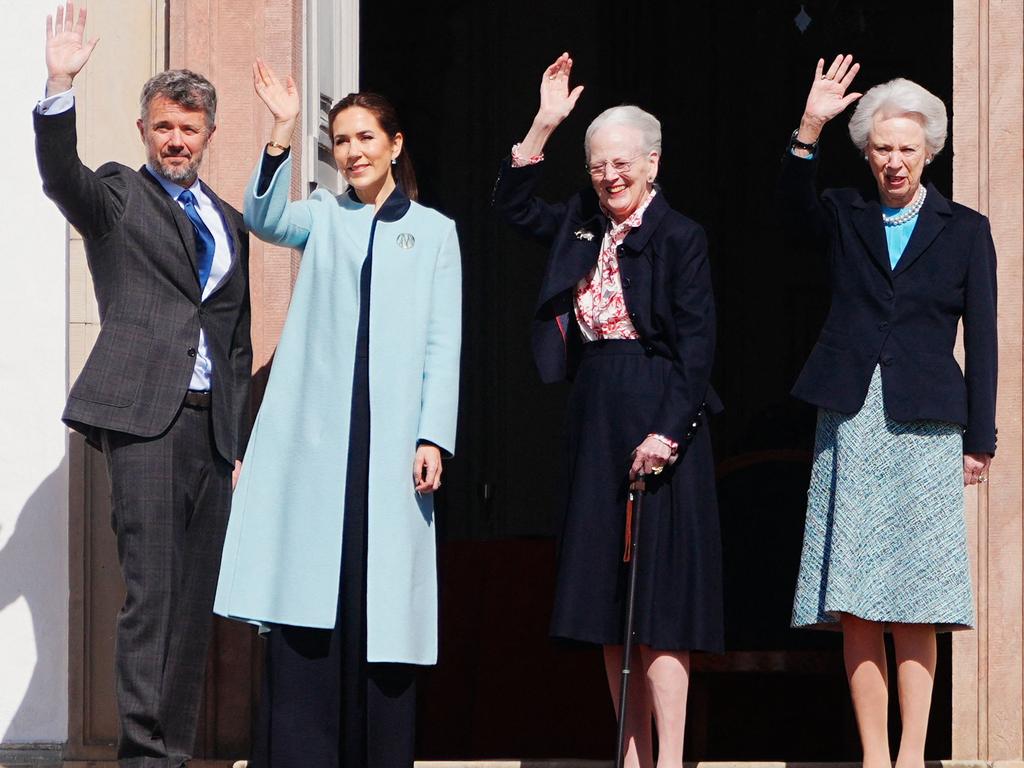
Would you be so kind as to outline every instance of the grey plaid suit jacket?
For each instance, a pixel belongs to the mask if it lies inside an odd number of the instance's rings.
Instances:
[[[193,372],[200,325],[205,331],[212,362],[212,419],[217,450],[229,463],[243,454],[249,427],[248,402],[252,361],[248,275],[248,237],[240,214],[203,186],[222,212],[233,251],[232,267],[214,292],[203,302],[197,275],[194,232],[184,212],[144,167],[138,170],[110,162],[93,172],[78,157],[75,109],[51,117],[34,113],[37,159],[45,193],[83,236],[102,326],[96,344],[69,395],[62,419],[97,445],[101,429],[113,430],[143,437],[158,436],[171,425],[181,406]]]

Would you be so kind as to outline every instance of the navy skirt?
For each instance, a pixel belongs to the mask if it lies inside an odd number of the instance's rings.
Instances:
[[[586,343],[568,405],[568,501],[559,547],[559,563],[551,633],[558,637],[608,645],[621,644],[627,589],[627,565],[623,560],[628,474],[633,451],[656,426],[664,392],[672,374],[670,360],[646,353],[637,341],[614,340]],[[635,622],[637,642],[662,650],[701,650],[719,652],[723,650],[721,547],[712,452],[707,426],[702,424],[679,462],[648,482],[638,544],[638,580]]]

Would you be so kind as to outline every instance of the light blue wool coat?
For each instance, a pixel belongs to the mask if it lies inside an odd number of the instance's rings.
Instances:
[[[214,610],[222,616],[263,624],[334,628],[337,608],[353,370],[359,310],[360,271],[370,244],[375,208],[319,189],[303,202],[289,202],[290,159],[279,168],[265,195],[256,196],[257,168],[245,194],[245,222],[262,240],[303,250],[301,266],[267,388],[244,458],[242,474],[233,497]],[[461,332],[461,262],[454,221],[414,202],[398,221],[377,220],[372,246],[369,379],[371,426],[368,488],[367,657],[370,662],[437,663],[437,577],[432,495],[416,496],[411,472],[418,440],[430,441],[452,454],[455,442]]]

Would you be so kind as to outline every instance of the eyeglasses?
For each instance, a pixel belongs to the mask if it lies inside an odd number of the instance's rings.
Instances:
[[[624,174],[630,171],[633,164],[644,155],[641,154],[625,160],[620,159],[585,165],[586,170],[591,177],[596,179],[600,179],[606,177],[606,169],[609,164],[618,176]]]

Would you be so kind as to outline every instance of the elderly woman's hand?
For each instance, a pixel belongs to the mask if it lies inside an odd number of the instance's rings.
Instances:
[[[992,457],[987,454],[964,454],[963,460],[964,474],[964,485],[967,486],[976,484],[980,482],[984,483],[988,481],[988,472]]]
[[[579,85],[569,91],[569,78],[572,67],[572,60],[566,51],[546,69],[542,77],[540,89],[540,106],[527,134],[517,147],[519,156],[527,158],[541,156],[547,140],[558,125],[570,114],[583,90],[583,86]]]
[[[824,125],[862,95],[858,93],[845,93],[861,66],[854,62],[851,55],[838,55],[828,69],[824,72],[824,59],[819,59],[816,66],[815,77],[808,95],[797,138],[803,143],[813,143],[817,140]]]
[[[569,91],[569,79],[573,62],[566,51],[551,65],[546,69],[542,77],[540,88],[540,105],[536,120],[552,127],[557,126],[570,114],[583,90],[583,86],[579,85]]]
[[[672,462],[672,449],[665,443],[653,436],[649,436],[634,450],[632,463],[629,474],[630,480],[634,480],[638,474],[650,475],[660,473],[661,469]]]

